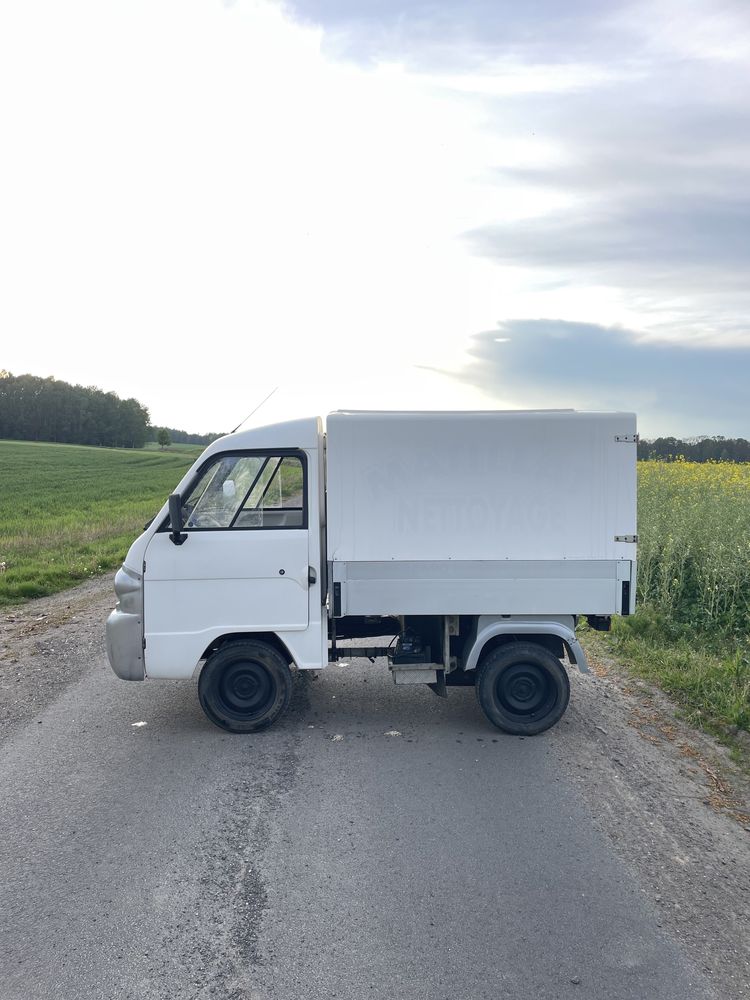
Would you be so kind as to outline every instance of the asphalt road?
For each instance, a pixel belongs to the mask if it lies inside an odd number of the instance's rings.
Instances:
[[[483,720],[471,689],[452,689],[446,701],[423,689],[396,689],[383,666],[330,667],[316,678],[301,676],[290,713],[270,732],[252,737],[226,735],[204,720],[192,682],[127,684],[114,678],[101,655],[94,655],[79,680],[16,731],[0,748],[0,992],[1,1000],[199,998],[304,1000],[324,997],[420,1000],[577,998],[581,1000],[687,1000],[720,995],[663,921],[658,908],[597,826],[568,760],[574,725],[529,740],[501,735]]]

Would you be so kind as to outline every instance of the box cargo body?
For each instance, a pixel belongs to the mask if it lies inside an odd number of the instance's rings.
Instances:
[[[634,597],[634,541],[636,532],[635,415],[536,410],[531,412],[416,413],[333,413],[327,420],[327,548],[331,579],[341,598],[334,614],[609,614],[630,611]]]

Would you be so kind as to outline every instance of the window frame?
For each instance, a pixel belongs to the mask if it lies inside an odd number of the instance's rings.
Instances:
[[[216,453],[205,460],[196,470],[182,496],[188,496],[211,466],[229,457],[256,457],[268,459],[294,457],[299,459],[302,467],[303,485],[302,525],[252,525],[238,526],[234,523],[240,514],[252,491],[254,484],[246,494],[234,515],[231,524],[226,526],[182,526],[181,530],[185,532],[250,531],[290,531],[309,530],[308,474],[307,455],[303,450],[294,448],[280,448],[276,449],[239,449]],[[158,529],[157,534],[172,530],[168,514]],[[298,508],[283,508],[279,510],[297,510]],[[273,475],[278,474],[281,462]],[[266,486],[266,491],[274,476]]]

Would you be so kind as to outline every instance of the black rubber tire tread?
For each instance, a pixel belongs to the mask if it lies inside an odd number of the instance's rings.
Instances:
[[[200,704],[209,720],[220,728],[233,733],[252,733],[268,728],[285,712],[290,702],[293,685],[293,677],[289,665],[281,654],[272,646],[262,641],[249,639],[229,642],[221,647],[206,660],[199,677],[198,690]],[[262,685],[267,687],[267,696],[253,711],[243,712],[241,704],[232,706],[231,702],[223,693],[228,678],[240,675],[243,669],[260,679]]]
[[[570,693],[569,679],[561,662],[554,654],[541,645],[531,642],[515,642],[495,648],[482,658],[478,668],[475,688],[478,701],[485,715],[492,724],[502,731],[516,735],[536,735],[547,730],[557,723],[567,709]],[[503,674],[515,666],[524,664],[530,665],[538,676],[543,676],[548,686],[548,694],[538,713],[532,712],[528,713],[514,712],[498,698],[497,688]]]

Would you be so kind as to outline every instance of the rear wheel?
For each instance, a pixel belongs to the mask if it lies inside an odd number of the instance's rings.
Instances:
[[[518,735],[533,735],[543,732],[558,722],[566,710],[569,700],[569,682],[566,671],[557,657],[543,646],[529,642],[518,642],[495,648],[482,659],[477,672],[476,691],[478,700],[485,715],[499,730]]]
[[[236,733],[256,732],[270,726],[287,708],[290,700],[293,681],[289,665],[276,649],[264,642],[255,640],[242,640],[228,643],[211,655],[201,671],[198,686],[199,700],[206,715],[214,724],[225,730]]]

